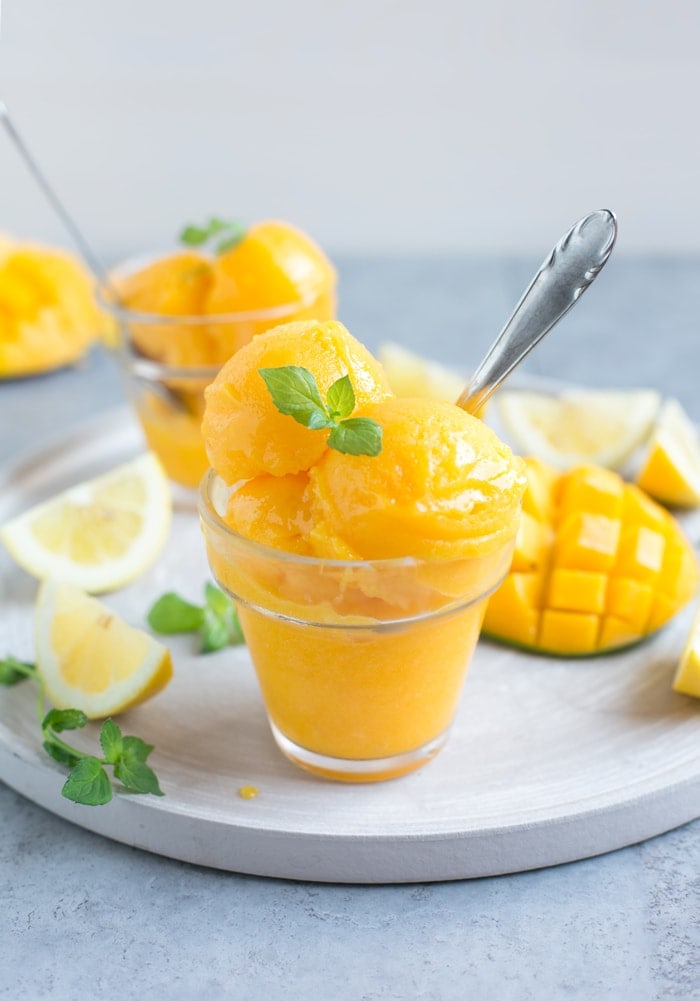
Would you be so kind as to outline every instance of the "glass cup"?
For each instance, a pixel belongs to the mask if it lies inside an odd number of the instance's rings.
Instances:
[[[368,782],[394,778],[419,768],[433,758],[446,743],[468,667],[478,638],[487,599],[509,570],[514,539],[487,556],[449,561],[430,561],[407,558],[366,561],[339,561],[305,557],[273,549],[242,537],[228,527],[222,517],[229,491],[224,482],[210,469],[200,484],[199,510],[209,563],[217,583],[234,599],[259,682],[273,736],[281,751],[294,763],[320,776],[347,782]]]
[[[121,305],[116,292],[122,279],[153,262],[153,257],[127,261],[111,273],[110,283],[97,289],[97,300],[114,325],[114,341],[127,395],[133,406],[149,448],[157,454],[171,480],[193,492],[209,466],[200,430],[204,407],[204,390],[231,355],[255,336],[279,324],[306,319],[329,320],[336,316],[335,286],[325,284],[311,291],[304,299],[263,309],[228,314],[174,315],[137,312]]]

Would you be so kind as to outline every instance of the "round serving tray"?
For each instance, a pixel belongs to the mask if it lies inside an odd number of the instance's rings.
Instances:
[[[671,681],[693,610],[689,609],[650,642],[618,656],[572,661],[538,658],[481,642],[472,664],[451,738],[443,753],[421,771],[391,782],[363,786],[331,783],[299,771],[278,753],[269,730],[246,648],[198,656],[190,636],[176,637],[171,644],[176,676],[163,694],[119,718],[121,727],[156,745],[150,760],[161,779],[164,798],[120,794],[106,807],[81,807],[60,796],[65,772],[43,753],[30,684],[0,690],[0,778],[23,795],[77,825],[147,851],[224,870],[304,880],[363,883],[447,880],[516,872],[589,857],[647,839],[700,816],[700,702],[672,692]],[[27,456],[5,471],[0,480],[0,521],[65,487],[127,460],[144,448],[129,411],[121,409],[91,423],[63,442]],[[102,600],[134,624],[145,628],[145,613],[156,596],[172,589],[197,602],[209,577],[196,513],[188,501],[177,503],[170,542],[158,563],[136,583]],[[1,551],[0,556],[0,651],[33,660],[32,621],[37,584]],[[97,746],[97,723],[74,735],[86,748]],[[260,793],[250,800],[237,795],[242,786],[255,786]]]

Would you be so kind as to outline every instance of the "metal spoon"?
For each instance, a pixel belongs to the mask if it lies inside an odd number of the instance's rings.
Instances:
[[[86,237],[55,191],[23,140],[11,117],[4,101],[0,100],[0,121],[29,171],[79,249],[97,285],[106,291],[113,302],[117,305],[121,299],[110,280],[106,268]],[[157,393],[163,400],[176,409],[188,412],[190,409],[181,395],[151,375],[147,375],[151,392]],[[131,345],[136,354],[140,353]]]
[[[617,222],[612,210],[596,210],[580,220],[558,242],[538,271],[507,322],[457,401],[457,405],[472,414],[477,413],[498,387],[527,354],[569,310],[593,281],[608,260],[617,236]]]
[[[6,104],[0,99],[0,120],[13,144],[20,154],[25,164],[56,213],[74,240],[95,278],[104,285],[108,285],[106,270],[99,257],[92,248],[89,242],[51,186],[26,145],[11,118]]]

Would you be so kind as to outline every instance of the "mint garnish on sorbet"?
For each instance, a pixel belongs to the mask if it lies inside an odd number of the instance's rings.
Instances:
[[[209,220],[204,226],[188,225],[180,232],[180,242],[188,246],[202,246],[211,241],[215,254],[222,254],[236,246],[245,236],[245,229],[239,222],[227,221],[214,217]]]
[[[349,376],[345,375],[329,386],[324,404],[314,375],[306,368],[294,365],[258,369],[275,405],[282,414],[290,416],[305,427],[315,430],[330,429],[327,445],[343,454],[377,456],[382,450],[382,428],[374,419],[363,417],[350,417],[356,405],[356,398]]]

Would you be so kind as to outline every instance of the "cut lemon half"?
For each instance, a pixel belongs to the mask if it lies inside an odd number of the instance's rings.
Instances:
[[[4,524],[0,529],[0,537],[17,563],[34,576],[41,579],[51,577],[72,583],[91,593],[100,593],[121,587],[133,580],[149,567],[162,550],[169,532],[172,505],[169,483],[159,462],[151,452],[96,478],[81,483],[28,510]]]
[[[664,403],[641,464],[636,483],[655,499],[670,506],[691,508],[700,505],[700,441],[695,427],[677,399],[669,399]]]
[[[385,371],[392,391],[399,397],[432,397],[455,403],[466,384],[466,379],[454,371],[438,363],[406,349],[393,342],[385,342],[379,348],[377,356]]]
[[[673,689],[678,692],[700,698],[700,610],[698,610],[689,632],[672,684]]]
[[[37,667],[44,682],[46,695],[56,707],[81,709],[89,718],[101,718],[117,714],[147,699],[162,689],[172,677],[172,663],[168,649],[148,634],[126,623],[100,601],[72,584],[46,580],[40,586],[36,608],[36,649]]]
[[[494,399],[505,430],[517,451],[536,457],[562,470],[581,464],[594,464],[617,470],[649,436],[660,405],[660,393],[651,389],[628,390],[570,390],[557,395],[517,390],[501,392]]]

